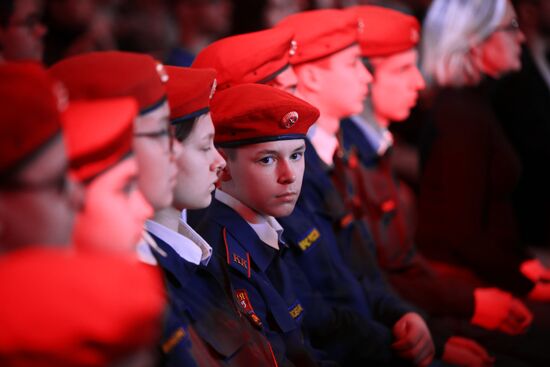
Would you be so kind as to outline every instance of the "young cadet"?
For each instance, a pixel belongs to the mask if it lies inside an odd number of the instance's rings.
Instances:
[[[132,148],[134,118],[137,116],[137,102],[132,98],[119,98],[110,100],[97,100],[96,104],[101,104],[103,108],[88,114],[80,119],[66,122],[63,127],[67,143],[70,167],[72,175],[85,186],[85,202],[81,211],[77,214],[73,238],[74,245],[80,250],[116,252],[128,256],[134,253],[135,244],[139,241],[145,220],[152,215],[152,209],[137,187],[138,167]],[[81,113],[81,102],[73,102],[75,113]]]
[[[61,84],[54,80],[37,63],[7,63],[0,66],[0,130],[0,253],[6,252],[33,245],[41,244],[47,246],[67,246],[70,240],[75,214],[82,204],[82,189],[68,178],[65,144],[61,132],[61,121],[66,118],[67,101]]]
[[[248,320],[244,311],[239,312],[239,307],[228,286],[229,280],[222,268],[219,257],[211,257],[212,249],[186,222],[186,208],[196,209],[208,206],[220,171],[225,165],[225,161],[213,146],[214,128],[209,111],[209,104],[216,87],[215,71],[211,69],[192,69],[168,66],[167,71],[170,77],[166,87],[171,110],[170,119],[175,129],[176,161],[179,168],[173,206],[155,212],[154,219],[147,222],[146,227],[154,242],[150,247],[139,246],[139,254],[143,261],[157,264],[164,270],[170,300],[179,313],[167,320],[163,348],[166,364],[172,366],[187,365],[187,352],[185,344],[191,339],[193,344],[192,353],[198,366],[250,366],[277,366],[274,356],[268,341]],[[286,365],[283,361],[279,361],[279,366]]]
[[[277,359],[287,359],[298,366],[316,365],[310,353],[315,353],[302,334],[301,327],[304,312],[301,300],[297,297],[290,273],[279,255],[279,227],[273,216],[283,216],[291,213],[300,190],[303,167],[303,139],[308,128],[317,118],[318,112],[315,108],[287,93],[268,86],[253,84],[243,84],[218,92],[211,103],[212,116],[216,129],[215,144],[223,149],[227,162],[221,177],[221,189],[216,191],[214,200],[206,211],[188,213],[190,222],[212,247],[213,253],[225,263],[231,280],[231,290],[248,316],[269,338]],[[313,357],[318,360],[324,359],[320,352]]]
[[[269,85],[293,94],[297,84],[297,78],[290,64],[290,58],[295,54],[297,45],[293,38],[293,33],[290,29],[274,28],[268,30],[227,37],[206,46],[197,56],[191,67],[205,68],[203,67],[213,68],[217,71],[218,91],[243,83],[255,83]]]
[[[309,255],[306,251],[316,244],[319,237],[323,237],[334,263],[341,273],[355,278],[364,292],[362,296],[351,285],[347,290],[358,303],[355,307],[361,309],[379,324],[377,341],[385,346],[387,351],[382,360],[389,364],[389,351],[393,350],[399,356],[420,365],[427,365],[433,357],[433,346],[430,334],[422,318],[389,291],[385,286],[373,256],[374,252],[366,227],[354,217],[336,187],[348,185],[332,173],[333,157],[338,147],[337,135],[341,118],[361,112],[367,91],[367,84],[372,78],[360,61],[357,18],[350,14],[335,10],[325,10],[295,14],[283,20],[277,27],[291,27],[294,31],[299,47],[292,61],[298,78],[298,94],[321,109],[321,117],[307,135],[311,140],[306,151],[306,168],[303,191],[297,206],[300,210],[314,215],[316,228],[302,235],[304,265]],[[323,289],[325,296],[337,294],[343,290],[337,288],[337,282],[332,282],[335,288],[331,289],[328,282],[322,283],[319,276],[309,271],[309,279]],[[292,228],[294,217],[285,221],[285,228]],[[365,309],[365,296],[369,301]],[[322,29],[315,24],[325,24]],[[338,302],[334,296],[332,302]]]
[[[175,182],[176,169],[172,151],[173,139],[169,124],[169,109],[164,86],[168,78],[163,65],[147,55],[126,52],[111,51],[107,52],[93,52],[65,59],[52,66],[49,71],[67,86],[71,100],[76,99],[93,98],[132,97],[138,102],[139,114],[135,121],[133,147],[139,170],[138,187],[154,210],[169,206],[172,201]]]

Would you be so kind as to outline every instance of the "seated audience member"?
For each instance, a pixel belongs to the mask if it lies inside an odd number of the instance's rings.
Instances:
[[[482,283],[496,286],[516,296],[537,300],[550,300],[550,286],[530,279],[521,272],[521,266],[530,258],[521,246],[511,200],[511,194],[516,186],[520,168],[519,160],[505,136],[490,104],[489,95],[494,80],[511,71],[521,69],[520,46],[525,38],[517,26],[515,11],[509,1],[503,0],[462,2],[436,0],[432,4],[424,23],[422,42],[423,51],[422,67],[429,83],[436,93],[421,153],[421,188],[419,198],[419,219],[416,240],[423,252],[432,260],[468,270]],[[464,19],[460,23],[449,19]]]
[[[42,67],[35,63],[7,63],[0,66],[0,126],[2,130],[0,134],[0,221],[0,252],[7,252],[34,245],[55,246],[67,246],[70,241],[75,216],[82,203],[82,189],[68,178],[66,149],[61,129],[62,119],[82,117],[67,114],[67,101],[62,86],[48,75]]]
[[[213,257],[209,244],[196,233],[186,222],[186,208],[205,208],[209,203],[220,171],[226,164],[213,145],[214,130],[209,111],[209,104],[216,87],[215,71],[211,69],[191,69],[180,67],[166,67],[170,78],[166,86],[171,109],[170,120],[175,129],[175,150],[178,173],[172,206],[155,211],[154,219],[147,221],[146,228],[152,240],[141,244],[138,249],[142,261],[160,266],[164,272],[170,301],[178,312],[177,317],[169,317],[165,327],[165,341],[163,348],[166,364],[170,366],[187,365],[188,353],[186,347],[189,338],[184,338],[182,331],[189,335],[192,341],[191,353],[197,365],[262,366],[288,365],[283,360],[276,361],[266,338],[259,332],[227,288],[228,280],[218,257]]]
[[[220,37],[225,36],[230,29],[231,25],[230,21],[231,3],[229,0],[170,0],[170,11],[174,18],[177,28],[177,46],[172,49],[166,60],[166,64],[177,66],[190,66],[196,54]]]
[[[70,168],[74,177],[85,186],[85,200],[82,210],[77,214],[73,238],[74,245],[82,250],[113,252],[128,256],[134,255],[135,245],[139,242],[145,220],[152,215],[152,209],[141,193],[137,186],[138,167],[132,148],[134,118],[137,114],[137,104],[133,98],[119,98],[108,100],[99,100],[95,103],[103,108],[93,111],[79,119],[73,119],[62,125],[67,142]],[[74,106],[72,114],[82,113],[79,109],[81,102],[71,102]]]
[[[94,52],[65,59],[52,66],[49,72],[66,85],[71,99],[109,98],[116,97],[134,97],[138,103],[139,113],[134,123],[133,142],[133,149],[138,166],[138,187],[154,210],[167,207],[171,204],[175,182],[176,170],[172,149],[173,145],[173,133],[169,123],[169,107],[164,86],[168,78],[163,65],[149,56],[126,52],[109,51],[105,52]]]
[[[348,214],[345,202],[336,189],[339,182],[332,183],[333,179],[342,178],[332,174],[335,154],[338,144],[337,137],[340,119],[361,112],[363,108],[363,101],[367,94],[367,84],[373,79],[361,62],[359,44],[359,23],[356,15],[336,10],[323,10],[296,14],[285,19],[277,26],[294,30],[298,48],[296,54],[291,61],[298,78],[297,94],[320,109],[320,117],[308,133],[304,185],[297,207],[302,211],[313,215],[315,223],[330,245],[331,256],[359,282],[365,294],[374,295],[370,300],[371,318],[378,323],[377,340],[379,345],[385,345],[385,354],[379,353],[373,356],[380,363],[388,363],[395,355],[423,366],[431,361],[434,351],[430,334],[422,318],[396,297],[386,288],[376,264],[368,230],[359,220]],[[414,340],[419,344],[405,342],[417,333],[423,336]],[[401,333],[403,323],[409,324],[408,333]],[[315,27],[323,23],[325,27]]]
[[[271,87],[254,84],[243,84],[218,92],[211,103],[212,115],[216,131],[215,144],[222,149],[227,162],[221,177],[220,189],[216,190],[212,204],[204,211],[193,211],[189,213],[190,223],[212,247],[213,255],[222,261],[229,274],[232,292],[250,318],[266,334],[278,359],[285,358],[299,366],[316,365],[315,361],[326,361],[326,354],[311,347],[309,338],[302,333],[304,299],[299,299],[291,279],[292,275],[280,257],[278,234],[272,226],[277,226],[272,214],[282,215],[291,211],[299,193],[303,148],[304,133],[317,117],[317,109],[287,93]]]
[[[521,163],[522,169],[518,184],[512,196],[515,213],[518,219],[519,232],[522,245],[547,251],[550,247],[550,197],[548,188],[550,184],[544,168],[550,156],[550,147],[547,143],[550,137],[548,120],[550,115],[550,14],[548,1],[534,0],[514,0],[520,26],[526,37],[526,42],[522,48],[521,60],[522,66],[521,70],[506,76],[498,80],[494,100],[494,108],[505,133],[517,153]],[[547,269],[537,266],[543,272],[536,272],[532,275],[535,279],[542,275],[548,278]]]
[[[5,0],[0,3],[0,63],[6,61],[21,61],[21,60],[41,62],[43,57],[43,38],[46,33],[46,28],[41,21],[41,0]]]
[[[125,259],[84,255],[67,246],[71,233],[75,211],[81,207],[82,195],[77,185],[67,179],[67,161],[62,126],[81,123],[90,117],[111,114],[113,105],[120,109],[119,101],[83,102],[69,104],[64,88],[36,63],[7,63],[0,66],[1,128],[1,174],[0,207],[2,252],[8,252],[0,258],[0,292],[3,302],[0,318],[0,363],[4,366],[74,366],[139,365],[154,366],[157,362],[155,344],[160,331],[164,300],[161,279],[157,273],[134,261],[130,262]],[[110,121],[130,121],[134,108],[131,102],[127,117],[113,116]],[[140,288],[126,288],[129,283],[140,284]]]

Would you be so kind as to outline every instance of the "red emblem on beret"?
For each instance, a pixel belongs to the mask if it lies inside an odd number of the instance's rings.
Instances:
[[[298,44],[297,46],[297,40],[292,40],[290,44],[290,48],[289,53],[290,56],[294,56],[296,53]]]
[[[294,111],[291,111],[284,115],[281,121],[281,126],[288,129],[295,125],[295,124],[298,120],[299,116],[298,112]]]

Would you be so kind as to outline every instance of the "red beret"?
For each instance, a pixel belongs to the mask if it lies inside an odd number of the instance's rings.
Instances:
[[[360,39],[361,51],[363,56],[368,57],[384,56],[408,50],[416,46],[419,40],[420,25],[416,18],[398,11],[378,6],[357,6],[346,9],[347,11],[357,16],[364,26],[364,30],[361,34]]]
[[[300,139],[304,138],[309,128],[319,118],[319,110],[308,103],[288,93],[269,86],[258,84],[243,84],[218,92],[211,103],[212,118],[216,129],[215,142],[218,146],[229,147],[278,140]]]
[[[297,13],[289,16],[282,20],[277,26],[279,28],[289,28],[294,31],[296,41],[299,46],[296,51],[296,53],[291,60],[291,64],[299,64],[314,61],[331,55],[359,42],[359,29],[357,17],[345,11],[334,9],[324,9]]]
[[[104,255],[76,253],[66,249],[37,247],[13,252],[0,258],[0,297],[2,301],[0,316],[0,366],[50,367],[105,366],[135,352],[155,345],[160,334],[162,318],[165,302],[162,278],[156,268],[120,257],[108,257]]]
[[[212,67],[217,70],[218,89],[222,90],[237,84],[248,83],[265,83],[273,79],[289,65],[291,56],[295,53],[296,44],[293,40],[293,33],[292,29],[273,28],[266,30],[224,38],[209,45],[198,54],[192,66],[200,68]]]
[[[123,97],[133,97],[137,100],[141,114],[146,113],[159,106],[165,99],[166,95],[164,85],[168,77],[163,65],[149,55],[126,52],[112,51],[105,52],[93,52],[75,56],[63,60],[55,64],[50,68],[50,72],[67,86],[71,100],[76,99],[89,99]]]
[[[209,112],[210,101],[214,94],[216,89],[216,71],[213,69],[193,69],[184,67],[170,66],[166,66],[166,70],[170,78],[166,85],[166,89],[170,107],[170,119],[173,124],[184,120],[193,118]]]
[[[127,155],[131,150],[133,135],[133,123],[138,111],[136,101],[130,97],[102,100],[95,100],[91,102],[75,101],[71,103],[71,107],[67,112],[68,116],[74,117],[67,120],[63,125],[65,138],[68,150],[71,171],[79,181],[88,181],[117,163]]]
[[[62,83],[54,81],[48,74],[43,67],[36,63],[7,63],[0,66],[0,175],[14,169],[28,157],[53,138],[61,129],[60,113],[65,107],[67,103],[66,93],[64,99]]]

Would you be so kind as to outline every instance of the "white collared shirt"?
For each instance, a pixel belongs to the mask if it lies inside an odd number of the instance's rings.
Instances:
[[[237,199],[226,193],[220,190],[216,190],[215,194],[215,198],[233,209],[248,223],[263,242],[274,249],[279,250],[279,244],[283,231],[282,227],[274,217],[263,215],[249,208]]]
[[[371,144],[377,152],[378,156],[383,156],[386,152],[393,144],[393,136],[387,128],[371,122],[367,120],[360,116],[351,116],[351,122],[355,124],[363,133],[365,137]]]
[[[316,152],[323,162],[329,166],[333,166],[333,161],[334,155],[339,145],[338,138],[334,135],[328,133],[324,130],[315,124],[308,130],[307,136],[310,140],[315,149]]]
[[[155,221],[151,220],[147,220],[144,228],[165,242],[181,257],[187,261],[196,264],[207,265],[212,255],[212,249],[205,240],[188,225],[186,221],[187,218],[185,209],[180,213],[176,210],[172,208],[160,212]],[[138,256],[141,261],[150,264],[155,264],[157,263],[151,251],[149,244],[162,256],[167,256],[164,252],[153,243],[145,239],[137,246]]]

